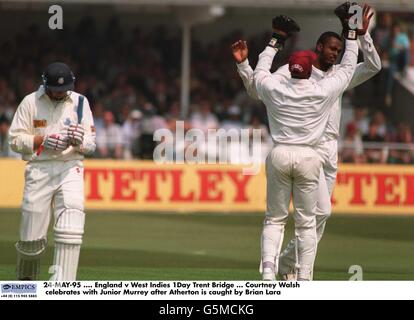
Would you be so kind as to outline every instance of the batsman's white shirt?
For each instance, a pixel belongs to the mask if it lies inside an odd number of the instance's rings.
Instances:
[[[20,228],[20,241],[33,241],[46,238],[50,220],[53,212],[55,224],[65,211],[84,212],[83,153],[92,153],[95,149],[95,136],[93,119],[89,104],[85,97],[83,107],[83,115],[81,123],[85,130],[84,141],[82,151],[72,146],[63,151],[55,151],[46,149],[37,157],[33,157],[33,141],[35,135],[44,135],[65,131],[71,123],[78,124],[77,109],[79,94],[72,92],[64,102],[58,103],[52,102],[45,92],[42,85],[37,91],[26,96],[19,106],[14,116],[10,130],[10,143],[13,150],[22,154],[24,160],[28,160],[25,171],[25,183],[22,207],[22,218]],[[83,232],[84,221],[79,220],[77,228]]]
[[[33,143],[35,135],[43,136],[48,134],[59,133],[65,131],[69,125],[78,123],[77,114],[77,109],[79,94],[75,92],[71,92],[69,96],[65,101],[58,103],[52,101],[46,94],[43,86],[40,86],[38,90],[26,96],[19,105],[13,119],[9,132],[9,143],[14,151],[22,154],[22,159],[28,161],[32,160],[33,152]],[[84,158],[83,154],[93,153],[96,147],[95,140],[95,132],[93,119],[88,100],[84,97],[83,115],[81,124],[85,130],[84,141],[82,150],[71,146],[67,149],[63,151],[56,151],[46,149],[37,157],[32,161],[57,160],[81,160]]]
[[[285,144],[317,146],[325,132],[330,113],[330,109],[339,96],[348,86],[355,70],[358,53],[358,46],[356,41],[346,41],[346,50],[341,62],[334,74],[319,81],[311,79],[299,79],[287,78],[283,75],[270,73],[272,62],[277,51],[269,46],[259,55],[259,61],[254,72],[254,83],[258,96],[266,105],[272,138],[276,144]]]

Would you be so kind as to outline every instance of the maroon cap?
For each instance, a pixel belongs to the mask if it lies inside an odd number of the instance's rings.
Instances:
[[[289,59],[289,70],[291,73],[292,77],[304,79],[308,79],[310,77],[312,69],[312,65],[316,58],[316,54],[311,49],[306,51],[299,51],[292,54]]]

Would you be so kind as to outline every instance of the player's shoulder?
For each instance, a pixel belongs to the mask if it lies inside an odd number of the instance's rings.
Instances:
[[[339,69],[341,65],[339,64],[336,64],[332,65],[332,66],[329,71],[334,72],[335,72]]]
[[[34,91],[34,92],[28,94],[22,99],[20,103],[20,107],[25,106],[29,106],[35,103],[35,101],[38,97],[39,96],[38,91]]]
[[[328,71],[325,72],[325,76],[328,77],[334,76],[341,67],[341,64],[335,64],[331,66],[328,70]]]
[[[39,93],[38,91],[34,91],[34,92],[28,94],[23,98],[23,102],[24,100],[28,101],[33,100],[37,97],[39,97]]]
[[[86,99],[87,98],[83,95],[75,91],[71,91],[70,94],[71,98],[75,100],[78,100],[80,96],[82,96]]]
[[[289,69],[287,64],[280,67],[273,73],[272,74],[272,78],[276,81],[285,81],[290,79],[291,77]]]
[[[330,94],[328,90],[327,90],[330,85],[329,77],[324,77],[319,79],[313,78],[311,78],[309,79],[311,84],[312,90],[316,97],[317,96],[321,96],[326,97]]]
[[[83,97],[84,101],[84,103],[90,104],[89,103],[89,102],[86,96],[74,91],[72,91],[71,94],[71,99],[72,99],[74,103],[78,103],[80,97]]]
[[[341,65],[332,65],[327,71],[323,71],[313,66],[312,71],[311,78],[317,81],[320,81],[324,79],[328,79],[335,75],[340,66]]]
[[[284,64],[286,65],[283,65],[276,70],[273,74],[274,75],[279,75],[288,76],[290,77],[289,65],[288,64]]]

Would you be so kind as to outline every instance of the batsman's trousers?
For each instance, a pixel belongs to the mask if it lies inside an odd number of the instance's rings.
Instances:
[[[52,212],[54,216],[54,221],[57,221],[60,215],[64,212],[69,209],[84,211],[84,201],[83,162],[80,160],[58,161],[54,160],[36,161],[27,163],[25,171],[25,182],[22,206],[22,216],[20,228],[20,241],[31,241],[46,238]]]

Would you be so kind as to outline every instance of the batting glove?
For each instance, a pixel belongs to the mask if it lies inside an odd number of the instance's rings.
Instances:
[[[78,146],[82,144],[83,144],[84,136],[84,129],[81,125],[75,124],[73,124],[69,126],[67,133],[69,140],[69,142],[71,145]]]
[[[62,134],[50,134],[45,137],[43,142],[44,148],[52,150],[57,150],[62,151],[68,148],[69,144],[67,136]]]

